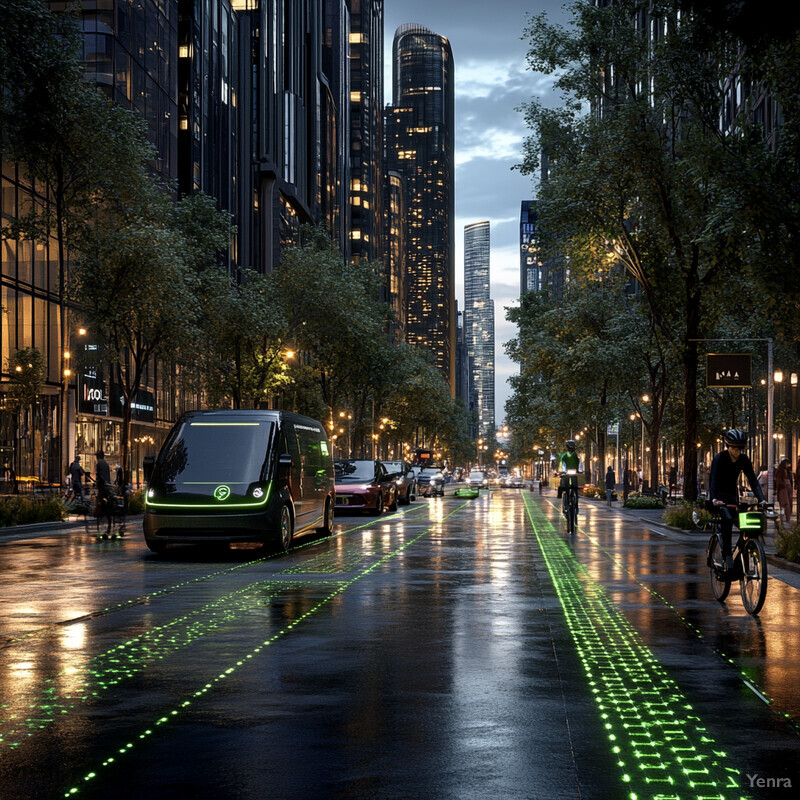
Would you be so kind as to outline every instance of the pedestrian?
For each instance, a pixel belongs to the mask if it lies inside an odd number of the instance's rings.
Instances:
[[[793,489],[793,483],[790,462],[788,458],[783,458],[780,462],[774,474],[774,486],[782,517],[784,522],[788,524],[791,519],[792,511]]]
[[[68,469],[68,476],[70,480],[70,490],[67,496],[70,499],[76,499],[84,503],[83,488],[83,479],[87,474],[81,464],[81,457],[76,454]]]
[[[612,497],[616,482],[616,476],[612,466],[609,463],[605,477],[605,481],[607,505],[611,508]]]
[[[769,479],[769,474],[767,469],[765,466],[761,465],[757,476],[757,480],[765,496],[767,496],[767,491]]]
[[[110,533],[112,521],[111,504],[114,496],[109,464],[105,459],[103,450],[96,451],[95,481],[97,488],[97,514],[98,518],[103,514],[107,515],[108,523],[107,533]]]
[[[673,464],[670,468],[668,475],[668,482],[669,495],[670,499],[676,492],[678,472],[677,471],[677,465]]]
[[[538,482],[538,491],[539,495],[542,495],[543,491],[543,485],[544,481],[541,477]]]

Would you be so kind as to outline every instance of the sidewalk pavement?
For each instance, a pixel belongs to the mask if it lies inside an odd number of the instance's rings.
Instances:
[[[659,527],[669,532],[701,541],[705,545],[708,535],[705,531],[695,530],[687,530],[667,525],[663,519],[663,509],[635,509],[623,507],[621,501],[612,502],[611,508],[608,507],[606,501],[582,498],[582,502],[587,502],[596,508],[601,509],[607,513],[613,513],[648,523]],[[772,524],[766,531],[763,541],[768,563],[774,566],[800,575],[800,564],[787,561],[777,556],[775,548],[775,528]]]

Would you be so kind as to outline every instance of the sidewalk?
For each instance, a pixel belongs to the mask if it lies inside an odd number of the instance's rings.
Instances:
[[[609,509],[605,501],[597,500],[588,500],[583,497],[583,502],[591,503],[592,507],[597,508],[607,513],[613,513],[648,523],[669,532],[702,541],[704,546],[708,536],[706,532],[698,530],[687,530],[667,525],[663,520],[663,509],[631,509],[623,507],[621,501],[615,501]],[[800,564],[787,561],[777,556],[775,552],[775,532],[774,525],[770,525],[765,533],[763,542],[767,557],[767,561],[772,565],[800,575]]]
[[[86,521],[83,516],[70,516],[65,520],[59,521],[35,523],[24,525],[0,527],[0,541],[16,538],[23,538],[29,534],[52,534],[56,533],[60,530],[68,531],[77,528],[85,529]]]

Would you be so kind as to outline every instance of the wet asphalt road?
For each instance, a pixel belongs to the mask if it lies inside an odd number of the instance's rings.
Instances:
[[[224,554],[182,548],[165,557],[148,554],[136,523],[122,541],[97,542],[80,529],[9,537],[0,542],[0,800],[61,798],[234,800],[342,798],[590,798],[795,798],[800,781],[800,694],[797,690],[800,591],[774,579],[759,620],[747,616],[734,589],[725,606],[712,600],[702,535],[672,534],[587,501],[575,539],[565,536],[554,497],[503,489],[467,501],[451,497],[423,500],[379,518],[338,517],[335,537],[300,540],[290,553],[267,557],[243,549]]]

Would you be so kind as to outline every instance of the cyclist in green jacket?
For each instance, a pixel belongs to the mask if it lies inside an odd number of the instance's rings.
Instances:
[[[580,466],[580,458],[576,451],[576,442],[571,439],[566,442],[566,451],[558,455],[556,463],[556,470],[565,474],[567,470],[574,470],[578,471]],[[564,490],[571,485],[577,488],[578,482],[577,475],[568,476],[562,473],[559,491],[559,497],[563,497],[562,510],[565,515],[567,510],[567,494]],[[576,490],[576,500],[578,495]]]

